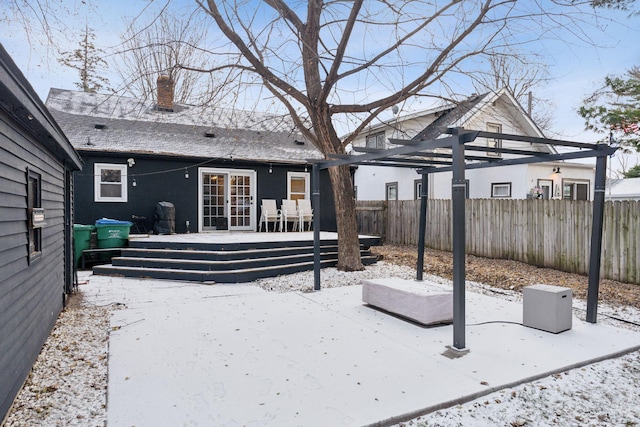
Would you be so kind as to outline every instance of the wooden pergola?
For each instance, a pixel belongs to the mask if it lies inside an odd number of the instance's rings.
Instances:
[[[447,128],[442,132],[449,136],[428,140],[415,139],[409,140],[389,139],[390,143],[398,146],[390,149],[354,148],[358,155],[329,155],[330,159],[321,161],[309,160],[312,165],[312,201],[317,212],[320,208],[319,170],[342,165],[366,165],[416,168],[422,176],[422,185],[418,247],[417,280],[423,280],[424,247],[426,230],[427,194],[428,177],[430,173],[452,172],[453,272],[453,349],[465,350],[465,188],[465,170],[596,157],[596,163],[590,255],[586,321],[596,324],[600,275],[604,202],[606,179],[606,158],[616,152],[617,147],[611,145],[575,142],[553,139],[453,128]],[[560,153],[549,153],[532,150],[484,146],[472,143],[478,138],[488,138],[505,141],[517,141],[531,144],[548,144],[576,150]],[[313,225],[314,233],[314,290],[320,290],[320,215],[314,215]],[[490,152],[511,155],[505,159],[486,155]]]

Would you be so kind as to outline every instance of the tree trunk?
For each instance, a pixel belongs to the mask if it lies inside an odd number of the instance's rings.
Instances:
[[[355,210],[355,204],[353,186],[349,166],[329,167],[330,178],[333,188],[333,193],[335,201],[336,218],[338,235],[338,262],[337,269],[344,271],[356,271],[364,269],[360,255],[358,232]]]

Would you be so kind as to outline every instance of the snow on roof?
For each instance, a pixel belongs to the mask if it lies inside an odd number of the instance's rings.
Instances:
[[[153,102],[118,96],[57,89],[51,89],[46,104],[75,148],[84,151],[138,153],[213,158],[231,158],[240,160],[277,161],[292,163],[305,163],[306,159],[322,157],[320,152],[297,132],[290,117],[269,115],[261,113],[184,105],[176,105],[173,112],[159,110]]]

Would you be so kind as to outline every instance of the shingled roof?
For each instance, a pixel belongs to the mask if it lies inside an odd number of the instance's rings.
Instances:
[[[468,114],[473,112],[482,101],[491,95],[489,92],[481,95],[476,95],[466,100],[451,106],[444,107],[444,108],[436,113],[438,117],[424,129],[411,139],[413,140],[430,140],[435,139],[443,135],[442,129],[455,126],[458,121]]]
[[[321,153],[297,132],[289,116],[277,116],[244,111],[185,105],[176,105],[173,112],[163,111],[151,101],[143,101],[120,96],[90,93],[51,88],[46,104],[74,147],[80,151],[112,152],[117,153],[141,153],[172,156],[197,157],[212,159],[229,159],[265,162],[306,163],[306,159],[322,157]]]

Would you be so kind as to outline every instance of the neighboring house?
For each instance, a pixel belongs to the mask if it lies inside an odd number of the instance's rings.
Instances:
[[[622,179],[614,179],[607,182],[605,194],[605,200],[608,201],[636,200],[636,201],[640,200],[640,178],[626,178]]]
[[[84,169],[75,177],[76,219],[78,223],[90,224],[102,217],[131,221],[132,216],[148,218],[144,227],[152,229],[155,209],[158,202],[171,202],[175,208],[175,231],[179,233],[220,230],[253,231],[258,230],[261,199],[275,199],[279,208],[282,199],[310,198],[311,165],[306,160],[322,158],[321,154],[297,132],[288,117],[277,117],[264,114],[173,104],[172,83],[161,76],[158,80],[158,103],[116,96],[57,89],[51,89],[47,101],[48,107],[84,161]],[[335,229],[334,202],[330,191],[323,191],[321,224],[324,231]],[[321,186],[330,188],[328,173],[321,174]]]
[[[51,115],[4,48],[0,45],[0,360],[0,420],[1,424],[28,375],[64,304],[65,294],[71,291],[73,286],[72,217],[72,173],[82,167],[79,158]]]
[[[474,96],[463,102],[397,118],[390,122],[369,128],[353,142],[353,146],[383,149],[395,147],[387,139],[435,139],[443,136],[441,129],[449,127],[462,127],[466,129],[538,137],[543,137],[542,133],[508,90],[502,90]],[[593,200],[594,165],[564,162],[546,162],[533,164],[517,165],[466,171],[467,198],[510,198],[521,199],[534,197],[537,192],[543,198]],[[420,198],[421,176],[412,168],[388,167],[359,165],[354,178],[357,200],[406,200]],[[556,154],[555,148],[551,145],[506,141],[484,138],[479,138],[466,146],[482,144],[491,147],[519,149]],[[446,199],[451,197],[451,172],[429,174],[429,198]],[[488,156],[499,158],[510,158],[509,154],[488,152]],[[482,155],[482,153],[467,150],[468,154]]]

